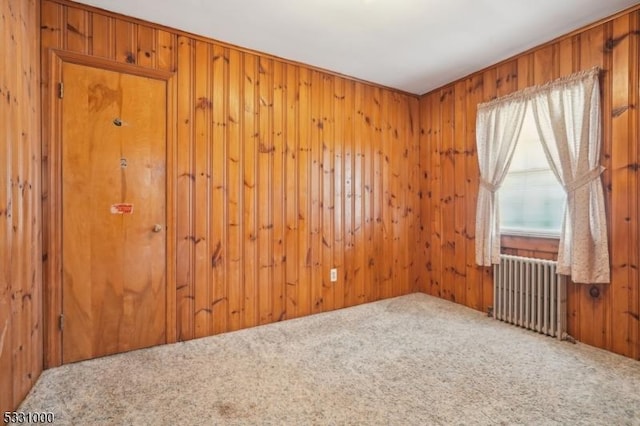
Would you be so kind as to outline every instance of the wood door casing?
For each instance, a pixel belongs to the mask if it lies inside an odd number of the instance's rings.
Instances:
[[[65,363],[166,343],[166,114],[167,108],[166,81],[64,62],[62,69],[64,92],[62,103],[62,275],[64,328],[62,334],[63,359]],[[112,207],[122,203],[132,204],[131,213],[117,214]],[[153,232],[156,224],[162,225],[159,232]]]

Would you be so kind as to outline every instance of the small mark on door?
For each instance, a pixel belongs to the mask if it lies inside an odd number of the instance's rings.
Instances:
[[[132,214],[133,212],[133,204],[129,203],[118,203],[116,204],[112,204],[110,208],[111,215],[112,214]]]
[[[125,158],[121,158],[120,161],[120,166],[123,170],[124,169],[126,168],[128,163],[127,164],[127,159]]]
[[[114,104],[121,106],[122,104],[122,91],[117,89],[112,89],[105,84],[95,83],[88,86],[88,93],[89,110],[94,112],[101,111],[108,107],[109,105]]]

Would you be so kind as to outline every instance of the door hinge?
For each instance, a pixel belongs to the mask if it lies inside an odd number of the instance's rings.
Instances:
[[[59,82],[58,85],[58,96],[61,100],[63,98],[64,94],[64,86],[63,82]]]
[[[59,319],[59,327],[60,331],[62,331],[64,327],[64,315],[62,314],[60,314]]]

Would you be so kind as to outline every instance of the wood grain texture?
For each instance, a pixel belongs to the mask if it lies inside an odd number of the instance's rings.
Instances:
[[[14,411],[42,372],[42,276],[40,170],[40,142],[39,39],[38,30],[39,2],[35,0],[9,0],[0,2],[0,55],[3,59],[0,69],[0,351],[0,412]]]
[[[421,231],[418,248],[422,266],[414,269],[420,290],[484,311],[492,304],[491,268],[475,267],[474,249],[475,211],[478,183],[477,158],[475,143],[475,120],[477,104],[534,84],[542,84],[556,78],[597,65],[603,68],[601,83],[603,114],[603,131],[602,164],[608,169],[602,175],[608,218],[612,281],[610,285],[592,285],[588,283],[568,283],[569,333],[583,342],[640,360],[640,281],[638,276],[640,231],[638,226],[640,197],[638,193],[640,156],[638,71],[640,59],[639,42],[640,12],[636,9],[530,51],[424,95],[420,100],[420,157]],[[501,241],[504,253],[552,259],[557,257],[557,241],[504,236]],[[590,290],[594,286],[600,290],[599,297],[591,297]],[[460,273],[464,262],[466,275]]]
[[[153,79],[65,62],[62,69],[65,92],[62,102],[63,134],[61,147],[62,183],[62,223],[63,311],[65,322],[63,333],[63,359],[65,363],[166,343],[166,169],[166,81]],[[113,214],[109,207],[118,203],[132,204],[131,214]],[[147,103],[141,104],[136,93],[145,93]],[[121,118],[122,125],[114,125],[113,118]]]
[[[613,277],[611,286],[600,286],[601,296],[592,300],[588,285],[569,283],[569,331],[580,340],[640,359],[639,208],[639,46],[640,14],[637,10],[582,30],[424,96],[419,102],[411,96],[205,39],[60,0],[6,0],[0,6],[2,20],[0,55],[16,59],[2,66],[0,128],[4,135],[0,150],[3,165],[0,184],[0,411],[14,409],[42,370],[42,335],[55,336],[56,323],[50,320],[61,306],[60,294],[46,283],[62,266],[51,258],[60,237],[50,225],[59,223],[59,187],[49,185],[59,165],[48,141],[59,125],[47,99],[55,95],[56,73],[49,48],[136,67],[144,72],[159,71],[175,73],[178,91],[167,98],[176,120],[168,132],[176,141],[169,153],[175,166],[168,185],[170,241],[167,247],[169,276],[175,275],[168,303],[168,342],[238,329],[254,323],[275,321],[408,292],[411,288],[442,296],[444,290],[475,309],[485,310],[491,299],[491,270],[474,266],[473,253],[477,171],[474,120],[477,102],[598,64],[604,67],[603,92],[605,145],[603,151]],[[504,251],[554,258],[553,244],[503,238]],[[46,338],[45,365],[58,365],[61,348],[55,338]],[[327,286],[327,271],[332,265],[339,268],[339,283]],[[43,96],[44,143],[40,147],[40,85]],[[453,230],[443,228],[445,211],[453,214]],[[246,177],[261,178],[253,192],[244,184]],[[252,83],[246,80],[247,63],[255,65]],[[251,212],[244,200],[265,204]],[[454,260],[442,257],[445,249],[457,256]],[[262,257],[247,258],[255,246]],[[319,294],[331,302],[314,305]],[[443,179],[453,166],[453,183]],[[325,246],[314,231],[330,238]],[[453,274],[453,284],[442,279]],[[43,293],[49,302],[41,307]],[[260,225],[255,235],[247,232]]]
[[[175,340],[185,340],[335,309],[411,292],[413,256],[410,228],[417,219],[417,184],[412,184],[418,167],[406,166],[417,161],[417,127],[408,125],[409,119],[417,123],[418,101],[415,97],[239,49],[64,1],[42,0],[43,80],[48,82],[57,78],[49,63],[49,49],[85,55],[92,59],[119,63],[145,72],[176,73],[177,94],[174,106],[177,118],[168,131],[176,133],[175,192],[175,238],[168,241],[169,263],[175,265],[174,293],[168,295],[175,303]],[[59,364],[56,342],[50,342],[46,366]],[[48,110],[44,128],[56,128],[55,118]],[[338,267],[338,282],[329,282],[329,271]],[[55,211],[47,204],[44,215],[54,222]],[[53,304],[60,303],[53,292],[49,296]],[[46,97],[55,94],[46,84]]]

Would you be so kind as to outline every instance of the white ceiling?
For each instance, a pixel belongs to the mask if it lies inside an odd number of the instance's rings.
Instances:
[[[76,0],[83,3],[197,34],[416,94],[422,94],[478,70],[640,2],[634,0],[287,0]]]

